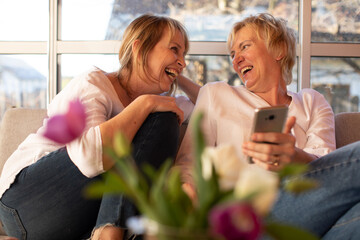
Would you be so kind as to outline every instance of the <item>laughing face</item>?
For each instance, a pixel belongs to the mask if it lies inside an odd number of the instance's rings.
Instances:
[[[153,87],[158,88],[154,90],[160,93],[169,91],[176,78],[182,71],[186,66],[184,57],[185,53],[185,45],[184,38],[180,31],[176,31],[175,35],[171,38],[170,30],[165,29],[161,39],[149,53],[148,58],[148,71],[152,77],[158,80],[158,85]]]
[[[281,70],[276,58],[268,51],[264,40],[258,37],[255,31],[251,28],[247,26],[239,30],[235,35],[231,48],[231,55],[233,67],[248,90],[255,92],[266,92],[278,84],[281,79]]]

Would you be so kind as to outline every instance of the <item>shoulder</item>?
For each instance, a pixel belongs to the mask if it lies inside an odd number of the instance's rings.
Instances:
[[[290,93],[293,99],[292,103],[290,106],[292,109],[293,113],[299,116],[301,115],[308,116],[317,116],[315,117],[326,116],[333,117],[333,113],[332,109],[330,105],[323,95],[315,90],[311,89],[303,89],[297,93]]]
[[[94,67],[78,75],[72,79],[70,81],[60,93],[56,95],[49,106],[52,110],[52,107],[56,106],[55,109],[62,108],[62,106],[67,106],[67,102],[71,101],[76,98],[80,100],[83,104],[87,104],[91,102],[93,104],[96,102],[101,103],[101,105],[109,105],[111,101],[117,97],[115,92],[109,79],[105,75],[103,71],[99,69]],[[91,107],[91,104],[88,105]]]
[[[313,89],[308,88],[300,90],[298,93],[294,93],[290,92],[290,95],[294,98],[295,98],[299,101],[304,104],[309,104],[313,105],[314,104],[319,105],[317,104],[324,105],[322,104],[328,105],[328,103],[324,96],[322,94],[315,90]]]

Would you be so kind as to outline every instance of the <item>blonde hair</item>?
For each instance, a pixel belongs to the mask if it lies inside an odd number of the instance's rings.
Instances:
[[[287,21],[281,18],[276,18],[271,15],[267,13],[263,13],[251,16],[239,22],[235,23],[230,33],[227,41],[227,45],[228,49],[230,49],[234,40],[236,33],[244,27],[249,27],[255,30],[256,33],[259,38],[264,40],[269,51],[274,54],[281,55],[282,57],[280,60],[282,75],[285,80],[286,84],[290,84],[292,80],[292,69],[295,63],[296,55],[296,40],[295,31],[287,26]]]
[[[124,72],[126,72],[129,77],[134,70],[134,66],[139,65],[145,75],[149,75],[146,68],[148,55],[149,53],[160,40],[166,27],[169,31],[170,29],[171,38],[173,38],[177,30],[182,34],[185,45],[185,54],[188,52],[189,44],[187,33],[183,25],[178,21],[169,17],[157,16],[150,14],[144,14],[132,21],[125,31],[123,37],[119,52],[119,56],[120,68],[118,72],[118,78],[125,81],[125,85],[121,84],[129,91],[127,84],[128,79],[124,79]],[[138,40],[136,52],[134,52],[132,48],[134,41]],[[177,85],[177,81],[175,81],[175,86],[172,84],[169,94],[173,92]],[[149,78],[143,78],[145,82]],[[153,81],[157,81],[154,78]]]

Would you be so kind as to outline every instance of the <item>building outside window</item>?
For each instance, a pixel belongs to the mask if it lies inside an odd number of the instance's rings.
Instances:
[[[232,85],[240,85],[241,81],[234,72],[226,48],[226,40],[233,23],[253,14],[267,12],[287,20],[290,26],[296,30],[298,36],[297,55],[297,63],[293,73],[294,81],[289,87],[292,92],[307,87],[314,88],[323,94],[331,105],[335,113],[347,111],[359,111],[360,79],[360,0],[339,1],[331,0],[257,0],[131,0],[31,0],[0,0],[0,120],[7,108],[14,107],[45,108],[48,102],[74,77],[94,65],[106,71],[115,71],[119,68],[117,53],[123,31],[132,20],[143,13],[151,13],[169,16],[182,22],[187,29],[190,37],[190,50],[186,59],[187,67],[184,74],[200,84],[215,81],[225,81]]]

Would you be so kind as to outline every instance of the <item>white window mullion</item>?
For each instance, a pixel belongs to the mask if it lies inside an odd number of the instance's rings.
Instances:
[[[3,54],[46,54],[47,52],[47,42],[43,41],[26,41],[28,42],[20,41],[15,42],[11,41],[0,41],[0,53]]]
[[[57,0],[49,0],[49,29],[48,52],[49,67],[48,84],[48,94],[47,99],[48,103],[54,98],[57,93],[57,42],[58,36],[57,23],[58,19],[57,6]]]
[[[350,43],[312,43],[311,46],[311,55],[314,56],[320,56],[339,57],[360,57],[360,44]]]
[[[311,59],[311,0],[300,0],[299,19],[299,40],[300,44],[299,65],[299,78],[300,89],[306,88],[310,88],[311,84],[310,83]]]

